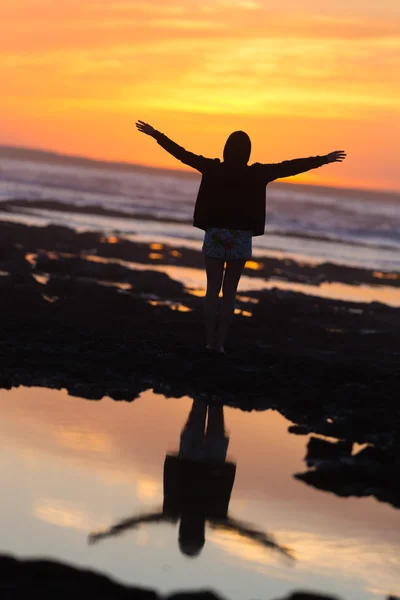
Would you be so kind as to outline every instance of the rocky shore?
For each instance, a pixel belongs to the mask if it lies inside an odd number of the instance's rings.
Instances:
[[[163,596],[152,590],[123,586],[104,576],[91,571],[79,569],[53,561],[43,560],[18,560],[10,556],[0,555],[0,591],[2,600],[10,600],[31,595],[34,589],[35,594],[43,600],[65,600],[75,597],[80,598],[91,597],[101,600],[160,600],[164,598],[170,600],[217,600],[222,598],[211,591],[183,592]],[[284,598],[274,600],[340,600],[331,596],[315,594],[308,592],[295,592]],[[266,589],[265,598],[269,598],[268,590]],[[388,600],[396,600],[396,598],[388,598]],[[251,590],[249,590],[249,599],[251,596]]]
[[[116,400],[133,401],[144,390],[151,389],[168,397],[203,396],[243,410],[277,409],[294,424],[290,429],[295,434],[314,433],[352,443],[367,444],[381,451],[373,460],[392,460],[391,476],[399,473],[400,419],[399,389],[400,331],[400,310],[377,302],[366,304],[326,299],[277,289],[249,292],[237,303],[242,313],[235,316],[227,349],[229,356],[218,355],[204,349],[202,299],[164,273],[146,269],[145,265],[159,264],[202,267],[201,253],[189,249],[163,246],[157,259],[148,244],[108,238],[97,232],[79,233],[64,227],[29,227],[21,224],[0,222],[0,318],[2,334],[0,341],[0,389],[21,385],[68,389],[69,394],[95,400],[108,396]],[[258,271],[246,270],[246,275],[268,278],[284,274],[287,281],[351,281],[352,285],[373,281],[398,286],[399,275],[331,265],[305,265],[266,257]],[[398,506],[399,496],[391,497],[388,501]],[[142,269],[133,268],[130,263],[141,263]]]

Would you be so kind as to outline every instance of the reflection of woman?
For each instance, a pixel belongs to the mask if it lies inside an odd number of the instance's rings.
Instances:
[[[245,523],[234,519],[228,516],[228,507],[235,476],[236,464],[226,461],[226,457],[229,439],[226,435],[224,427],[223,407],[218,405],[208,405],[202,401],[194,400],[190,414],[181,435],[179,454],[167,454],[164,465],[164,501],[162,510],[125,519],[103,532],[91,534],[88,542],[93,543],[101,539],[119,534],[129,529],[134,529],[145,523],[177,523],[180,519],[179,534],[179,545],[181,552],[187,556],[197,556],[201,551],[205,543],[205,527],[206,521],[211,528],[231,531],[253,540],[267,548],[277,550],[286,556],[290,556],[289,551],[275,543],[273,538]],[[205,426],[208,408],[207,428]]]
[[[214,348],[220,352],[224,352],[224,343],[234,311],[237,287],[243,270],[252,253],[252,236],[264,235],[265,223],[265,192],[267,184],[277,179],[292,176],[335,162],[341,162],[347,155],[342,151],[335,151],[326,155],[290,160],[273,164],[256,163],[248,165],[251,152],[251,141],[246,132],[234,131],[227,139],[223,153],[223,160],[206,158],[188,151],[183,148],[145,122],[139,121],[135,124],[139,131],[154,138],[160,146],[183,163],[199,171],[203,175],[195,206],[193,225],[205,231],[203,248],[207,280],[207,290],[205,300],[205,319],[207,348]],[[222,285],[223,297],[220,314],[218,318],[218,297]]]

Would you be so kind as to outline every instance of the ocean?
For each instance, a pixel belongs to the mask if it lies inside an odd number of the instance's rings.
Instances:
[[[0,206],[0,219],[15,220],[35,224],[53,223],[71,226],[79,230],[102,230],[108,233],[117,233],[145,240],[171,242],[182,246],[201,247],[203,232],[192,226],[193,210],[200,179],[199,175],[157,169],[121,168],[108,163],[107,168],[97,163],[71,164],[71,159],[45,160],[29,160],[4,156],[4,151],[0,157],[0,203],[18,200],[28,201],[26,206]],[[317,262],[329,262],[394,272],[400,272],[400,194],[291,184],[275,182],[267,186],[267,214],[266,235],[253,238],[254,255],[277,254]]]

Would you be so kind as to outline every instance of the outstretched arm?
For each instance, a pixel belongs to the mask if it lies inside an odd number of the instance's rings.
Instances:
[[[228,519],[219,521],[215,520],[210,521],[210,526],[216,529],[223,529],[228,531],[232,531],[252,540],[269,549],[276,550],[282,554],[287,558],[294,560],[291,550],[276,543],[273,537],[262,531],[256,529],[244,522],[229,517]]]
[[[94,543],[104,538],[117,535],[129,529],[133,529],[144,523],[152,523],[164,521],[169,521],[170,519],[161,512],[150,513],[128,519],[123,520],[103,532],[91,533],[88,537],[88,543]]]
[[[289,160],[274,164],[264,164],[263,167],[267,183],[276,179],[293,176],[330,163],[337,162],[341,162],[346,158],[346,154],[343,150],[338,150],[323,156],[304,158]]]
[[[214,162],[213,160],[190,152],[180,146],[145,122],[139,120],[136,124],[137,130],[152,137],[158,142],[158,144],[180,161],[203,173],[208,166]]]

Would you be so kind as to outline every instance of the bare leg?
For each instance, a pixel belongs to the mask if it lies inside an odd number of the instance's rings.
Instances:
[[[223,405],[214,404],[210,404],[208,407],[207,432],[215,435],[224,436],[225,434],[224,416],[223,409]]]
[[[206,433],[205,438],[205,455],[208,460],[220,462],[225,462],[226,458],[229,441],[229,437],[226,435],[224,423],[224,419],[223,406],[214,404],[211,403],[208,408],[208,416]]]
[[[203,455],[204,449],[204,433],[206,421],[207,407],[207,403],[200,400],[194,399],[191,410],[186,423],[181,432],[179,454],[180,458],[183,458],[193,460],[198,460]]]
[[[193,399],[192,407],[185,425],[182,431],[195,431],[200,434],[203,434],[205,429],[207,409],[208,405],[205,401]]]
[[[217,322],[218,300],[222,282],[224,269],[224,260],[204,256],[206,269],[207,281],[207,289],[204,304],[204,313],[206,333],[207,348],[212,348],[214,344],[215,331]]]
[[[219,325],[216,344],[216,349],[223,353],[225,341],[232,319],[234,312],[236,297],[236,293],[239,281],[247,260],[239,259],[233,259],[228,261],[227,262],[223,283],[223,298],[221,311],[219,321]]]

